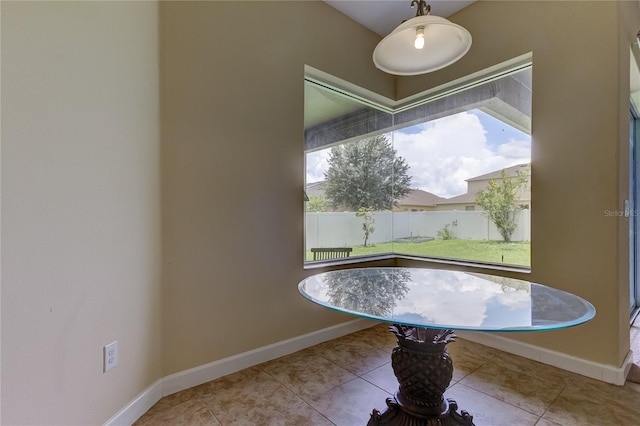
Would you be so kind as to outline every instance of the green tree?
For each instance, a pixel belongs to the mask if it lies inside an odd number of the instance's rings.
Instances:
[[[329,168],[325,173],[326,185],[325,194],[334,207],[341,207],[347,210],[356,212],[361,208],[372,210],[391,210],[398,200],[408,194],[410,190],[411,178],[408,174],[409,167],[405,160],[396,153],[391,144],[383,134],[334,147],[331,151],[328,161]]]
[[[404,299],[409,289],[409,283],[411,279],[411,275],[407,269],[384,269],[374,274],[365,268],[357,270],[342,271],[336,270],[326,275],[327,294],[331,300],[331,304],[338,307],[377,316],[389,315],[397,305],[397,301]]]
[[[322,212],[327,210],[327,203],[325,198],[320,196],[311,195],[308,202],[306,204],[306,208],[308,212]]]
[[[375,223],[375,219],[373,215],[372,210],[362,207],[356,212],[356,216],[363,219],[363,223],[362,227],[364,234],[364,246],[366,248],[369,236],[373,233],[375,229],[374,225]]]
[[[478,192],[474,201],[484,209],[484,213],[497,227],[505,242],[511,242],[511,237],[517,226],[517,215],[522,209],[518,202],[518,196],[520,189],[526,185],[528,181],[528,174],[519,170],[514,178],[507,176],[506,170],[502,169],[501,178],[499,182],[494,179],[489,181],[489,187]]]

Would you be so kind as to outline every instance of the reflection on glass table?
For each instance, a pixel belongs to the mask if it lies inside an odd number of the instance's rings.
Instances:
[[[314,275],[300,282],[299,291],[305,297],[315,303],[340,312],[393,324],[390,330],[396,335],[398,344],[392,354],[392,366],[400,386],[394,397],[387,400],[388,409],[383,413],[374,410],[368,425],[473,425],[472,416],[464,411],[458,414],[456,401],[444,399],[443,395],[452,377],[453,365],[445,345],[455,340],[454,330],[496,331],[507,332],[541,331],[565,328],[585,323],[595,316],[595,309],[592,304],[575,295],[539,284],[499,276],[438,269],[408,268],[359,268],[334,271]]]

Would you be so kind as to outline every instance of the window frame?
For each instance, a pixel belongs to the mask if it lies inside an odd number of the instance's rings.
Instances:
[[[384,114],[391,114],[394,118],[392,125],[381,129],[376,129],[368,134],[380,134],[409,126],[412,121],[409,117],[409,113],[417,107],[446,99],[474,88],[503,78],[527,69],[533,70],[532,56],[530,53],[479,72],[414,95],[399,101],[394,101],[375,93],[338,79],[328,74],[311,67],[305,67],[305,81],[320,85],[377,110]],[[484,269],[495,269],[531,273],[531,266],[517,265],[451,258],[424,256],[415,256],[399,253],[394,250],[390,252],[356,256],[326,261],[310,261],[306,259],[307,243],[306,230],[307,213],[305,208],[304,220],[303,243],[305,249],[303,259],[303,268],[308,269],[320,268],[330,265],[342,265],[392,259],[405,259],[426,262],[468,266]],[[442,117],[456,114],[470,109],[463,108],[459,110],[447,110],[443,113]],[[529,109],[528,118],[528,125],[524,126],[526,131],[530,136],[531,120],[531,113]],[[405,119],[395,121],[396,114],[405,115]],[[333,143],[336,144],[348,143],[349,138]],[[307,146],[304,150],[305,166],[306,171]],[[367,135],[360,135],[350,139],[362,139]],[[440,118],[429,115],[428,121]],[[529,101],[529,108],[531,108],[533,92]],[[418,122],[426,122],[421,118],[413,121]],[[531,245],[533,238],[532,233],[529,241]],[[503,120],[508,124],[513,125],[514,123]]]

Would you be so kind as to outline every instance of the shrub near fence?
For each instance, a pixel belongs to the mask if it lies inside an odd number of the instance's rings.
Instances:
[[[475,240],[490,240],[501,241],[502,237],[494,224],[483,215],[481,211],[438,211],[416,212],[387,212],[375,212],[375,230],[369,238],[370,244],[384,243],[403,238],[420,237],[429,237],[436,238],[438,234],[447,224],[452,232],[455,238]],[[362,245],[364,241],[364,234],[362,228],[362,219],[356,217],[354,212],[306,212],[306,250],[315,247],[350,247]],[[530,223],[530,210],[523,210],[519,214],[517,227],[512,236],[512,241],[530,241],[531,228]]]

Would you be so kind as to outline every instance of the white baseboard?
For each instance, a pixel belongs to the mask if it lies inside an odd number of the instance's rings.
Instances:
[[[130,426],[163,397],[207,382],[258,364],[304,349],[311,346],[371,327],[377,323],[373,321],[364,319],[357,319],[262,347],[167,376],[157,381],[145,390],[106,422],[104,426]]]
[[[146,389],[105,423],[106,426],[130,426],[163,397],[207,382],[241,370],[312,346],[330,340],[373,326],[376,322],[364,319],[358,319],[262,347],[167,376],[160,379]],[[456,331],[457,335],[461,338],[478,343],[592,378],[617,385],[623,385],[632,363],[633,354],[630,350],[621,368],[597,363],[510,339],[491,333]]]
[[[130,426],[144,414],[163,397],[162,390],[162,379],[160,379],[147,388],[133,400],[120,410],[105,423],[105,425],[114,426]]]
[[[491,333],[456,331],[456,335],[464,339],[485,345],[506,352],[517,355],[549,365],[612,384],[623,385],[630,370],[633,359],[633,354],[630,350],[621,367],[597,363],[569,355],[511,339]]]

